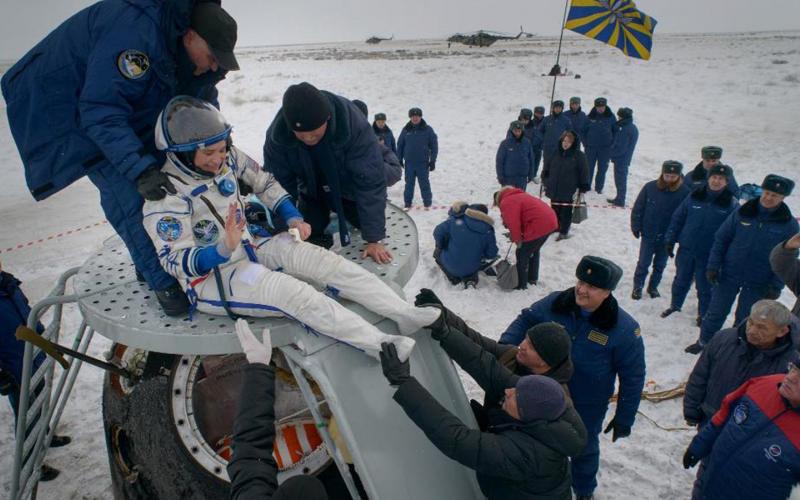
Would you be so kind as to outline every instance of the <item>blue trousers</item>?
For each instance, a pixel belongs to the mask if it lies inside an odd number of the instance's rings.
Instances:
[[[414,197],[415,185],[415,181],[418,181],[424,206],[430,206],[432,203],[432,195],[429,178],[429,170],[427,165],[419,166],[412,166],[406,163],[405,170],[405,179],[404,202],[405,206],[411,206]]]
[[[150,287],[154,290],[162,290],[177,284],[175,279],[162,268],[152,242],[143,225],[143,218],[142,209],[144,200],[138,192],[134,183],[121,174],[111,165],[105,162],[89,170],[88,177],[100,192],[100,199],[106,218],[124,242],[130,254],[135,267],[144,277]],[[191,231],[191,228],[184,228],[184,231]]]
[[[708,309],[711,298],[712,290],[712,286],[708,281],[706,277],[707,256],[698,256],[680,246],[675,259],[676,269],[676,274],[672,285],[671,298],[671,307],[674,309],[681,309],[691,286],[693,280],[694,280],[698,298],[698,313],[701,318],[705,315]]]
[[[525,191],[527,186],[527,176],[522,176],[520,177],[506,177],[501,180],[501,185],[508,185],[513,186]]]
[[[634,276],[634,288],[643,288],[648,272],[649,268],[652,262],[653,269],[647,289],[649,290],[656,289],[660,283],[668,258],[663,240],[647,238],[641,236],[639,256]]]
[[[572,487],[576,496],[580,495],[587,496],[592,495],[597,485],[596,475],[599,468],[599,436],[607,410],[607,403],[599,404],[580,404],[575,401],[574,405],[587,430],[587,443],[582,453],[572,459]]]
[[[734,325],[738,325],[749,316],[752,305],[766,296],[766,285],[755,285],[741,282],[733,277],[726,277],[723,269],[720,281],[713,289],[708,310],[704,317],[702,322],[700,340],[704,343],[710,341],[714,334],[721,329],[729,313],[734,301],[738,294],[738,303],[736,308]]]
[[[585,153],[587,160],[589,172],[590,185],[594,177],[595,191],[602,192],[605,182],[606,174],[608,169],[610,157],[610,146],[600,147],[594,147],[586,146]],[[595,163],[597,166],[597,174],[595,179]]]
[[[542,148],[533,148],[534,159],[533,166],[533,177],[538,176],[538,172],[541,160],[542,160]]]
[[[627,181],[629,166],[630,165],[614,163],[614,179],[616,191],[615,203],[621,205],[625,205],[627,186]]]

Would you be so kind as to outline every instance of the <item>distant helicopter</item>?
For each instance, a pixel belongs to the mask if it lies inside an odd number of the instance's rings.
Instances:
[[[386,41],[394,39],[393,38],[393,34],[391,37],[387,38],[383,38],[375,36],[373,36],[366,40],[367,45],[368,44],[378,44],[382,41]]]
[[[446,40],[451,43],[461,43],[470,46],[486,47],[490,46],[499,40],[513,40],[521,38],[524,34],[525,38],[533,38],[533,34],[525,32],[520,25],[520,32],[515,36],[511,36],[507,34],[482,30],[471,33],[456,33]]]

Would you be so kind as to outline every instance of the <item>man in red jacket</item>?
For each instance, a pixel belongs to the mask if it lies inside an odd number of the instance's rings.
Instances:
[[[549,236],[559,228],[555,212],[548,204],[518,188],[511,186],[504,186],[501,190],[494,193],[494,204],[499,207],[504,226],[510,230],[511,241],[516,245],[516,253],[518,280],[517,289],[522,290],[526,289],[528,284],[536,285],[538,281],[540,251]]]

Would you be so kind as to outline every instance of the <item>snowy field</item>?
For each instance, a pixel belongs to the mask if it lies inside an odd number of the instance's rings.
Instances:
[[[671,262],[661,285],[662,299],[629,299],[639,244],[629,233],[629,211],[605,208],[605,197],[614,193],[610,172],[605,195],[589,194],[590,220],[572,229],[573,238],[557,243],[551,239],[543,248],[541,283],[525,292],[504,292],[487,279],[475,291],[451,287],[432,261],[432,228],[446,216],[446,207],[456,200],[489,203],[495,189],[494,156],[508,125],[521,107],[547,106],[553,78],[540,77],[554,64],[557,38],[498,43],[489,48],[473,48],[436,41],[335,44],[241,49],[241,69],[221,84],[221,108],[234,127],[235,144],[260,160],[265,130],[279,107],[286,86],[305,80],[321,88],[369,103],[370,113],[385,112],[396,137],[405,123],[408,107],[422,107],[426,121],[438,132],[440,153],[432,180],[435,210],[411,210],[420,234],[420,265],[405,291],[410,301],[420,287],[430,287],[478,330],[496,339],[522,308],[552,292],[573,285],[575,266],[582,255],[590,253],[614,259],[626,271],[616,295],[621,305],[641,323],[647,354],[647,378],[658,390],[674,387],[686,379],[696,359],[682,350],[696,338],[696,300],[692,292],[683,312],[662,320],[657,314],[667,307],[674,268]],[[631,106],[640,135],[629,178],[629,205],[645,182],[657,177],[664,159],[682,160],[687,170],[698,162],[700,147],[712,143],[724,147],[723,161],[733,166],[738,183],[760,182],[766,173],[779,173],[800,181],[800,152],[797,141],[797,118],[800,114],[800,32],[765,33],[656,36],[651,62],[632,60],[598,42],[566,35],[561,65],[582,78],[559,78],[556,99],[581,96],[587,113],[595,96],[607,96],[610,107]],[[95,188],[85,179],[42,203],[34,203],[25,186],[22,168],[5,119],[0,122],[0,258],[3,268],[17,275],[33,302],[43,297],[64,270],[81,264],[113,231],[105,223],[19,250],[7,248],[104,221]],[[684,428],[680,399],[656,404],[644,402],[630,438],[613,443],[603,435],[597,500],[688,498],[694,472],[682,469],[681,456],[693,433],[687,430],[666,431],[659,428]],[[50,451],[48,462],[64,472],[56,481],[39,485],[42,499],[105,499],[111,496],[100,411],[102,371],[85,366],[58,430],[73,437],[73,445]],[[0,497],[8,494],[13,456],[12,413],[4,402],[0,408]],[[72,336],[80,320],[75,308],[68,310],[65,332]],[[98,357],[110,344],[97,336],[89,352]],[[402,182],[390,189],[391,200],[402,205]],[[795,215],[800,215],[799,192],[786,200]],[[469,379],[464,383],[471,397],[479,397],[479,389]],[[781,300],[789,306],[794,298],[785,290]],[[501,233],[498,211],[491,212]]]

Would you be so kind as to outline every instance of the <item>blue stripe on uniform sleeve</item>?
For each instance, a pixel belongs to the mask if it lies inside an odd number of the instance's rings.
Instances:
[[[218,251],[216,245],[211,245],[197,250],[193,256],[193,266],[197,276],[205,275],[215,267],[228,261],[229,257],[221,255]]]
[[[302,216],[292,202],[290,195],[286,195],[275,205],[275,210],[284,220],[289,221],[292,219],[298,219],[303,220]]]

